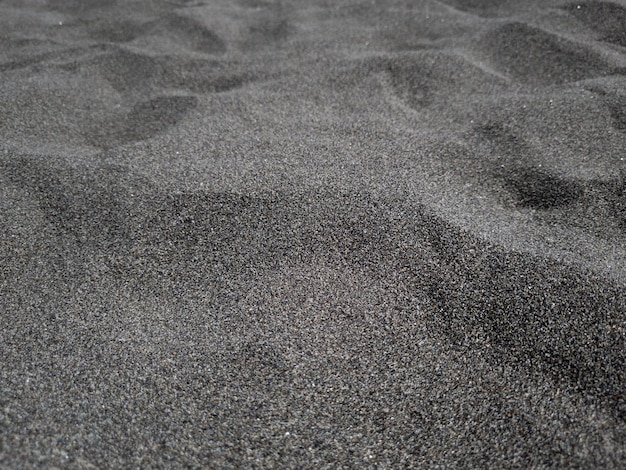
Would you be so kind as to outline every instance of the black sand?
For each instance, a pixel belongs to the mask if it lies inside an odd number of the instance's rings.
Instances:
[[[431,468],[623,468],[626,464],[626,4],[622,1],[314,1],[210,0],[204,1],[0,0],[0,468]]]

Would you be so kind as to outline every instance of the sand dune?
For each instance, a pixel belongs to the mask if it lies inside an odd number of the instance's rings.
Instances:
[[[0,467],[98,468],[102,467],[285,468],[509,467],[620,468],[625,464],[626,162],[626,4],[622,2],[436,0],[348,1],[0,1],[0,433]]]

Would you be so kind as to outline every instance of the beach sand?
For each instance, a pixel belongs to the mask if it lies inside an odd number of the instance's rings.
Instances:
[[[5,468],[579,468],[623,468],[626,464],[626,7],[625,1],[341,0],[170,0],[0,0],[0,467]]]

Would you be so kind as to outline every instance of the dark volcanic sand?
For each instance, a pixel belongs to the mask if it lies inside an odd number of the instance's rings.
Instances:
[[[210,0],[204,1],[0,0],[0,468],[303,468],[502,467],[623,468],[626,463],[626,1],[329,1]]]

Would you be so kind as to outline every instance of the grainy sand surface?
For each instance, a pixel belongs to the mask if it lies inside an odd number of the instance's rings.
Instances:
[[[626,5],[625,1],[351,0],[179,0],[0,0],[0,468],[624,468],[626,461]]]

